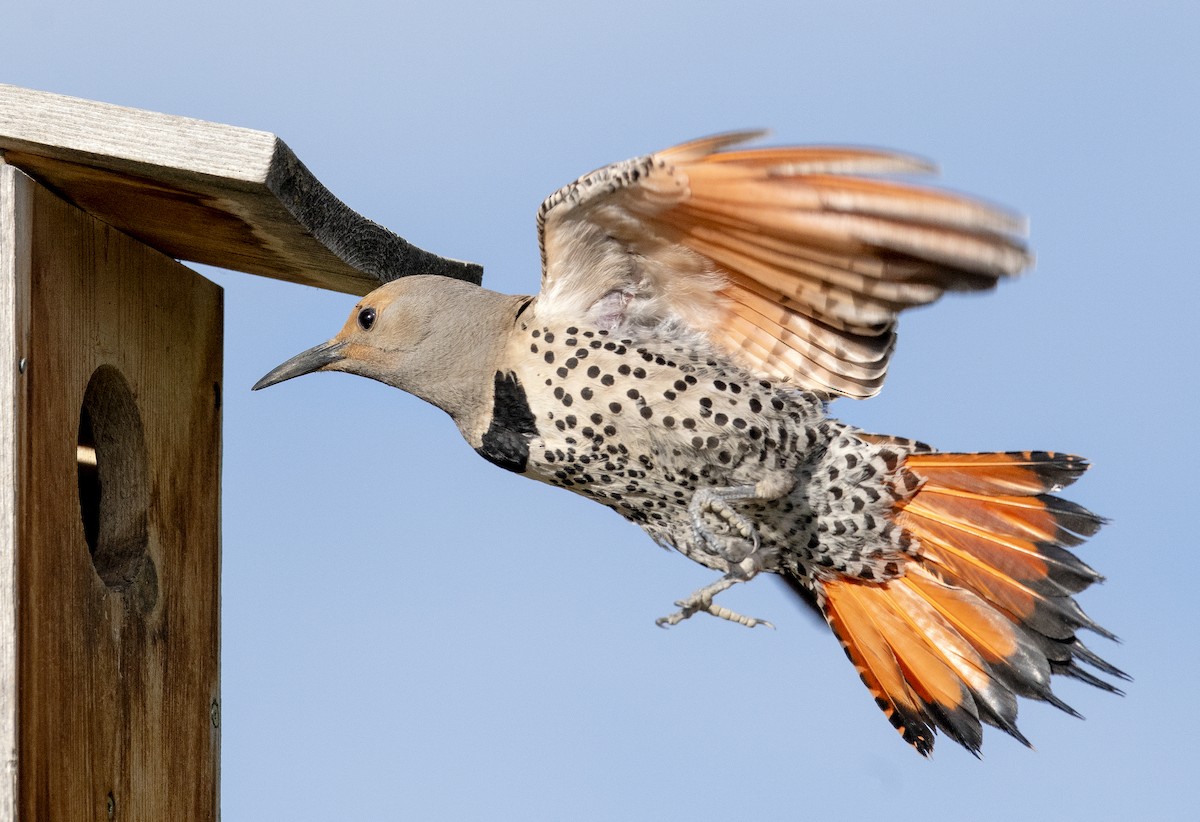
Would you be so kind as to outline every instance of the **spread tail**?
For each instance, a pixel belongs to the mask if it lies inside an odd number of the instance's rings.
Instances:
[[[921,482],[916,492],[896,505],[895,520],[916,542],[901,576],[878,584],[842,577],[819,580],[814,591],[816,601],[876,701],[906,741],[924,755],[930,752],[937,729],[978,755],[982,739],[982,723],[994,725],[1029,746],[1016,724],[1018,695],[1046,701],[1073,715],[1079,715],[1051,692],[1051,674],[1068,675],[1110,692],[1121,692],[1080,664],[1121,680],[1129,677],[1087,649],[1075,636],[1081,627],[1115,639],[1082,611],[1072,596],[1102,578],[1068,550],[1096,532],[1104,520],[1082,507],[1050,495],[1078,478],[1088,466],[1081,457],[1045,452],[967,454],[916,451],[905,458],[904,468]]]

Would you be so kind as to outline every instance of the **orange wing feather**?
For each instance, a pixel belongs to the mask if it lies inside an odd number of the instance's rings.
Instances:
[[[880,390],[892,349],[897,315],[901,310],[935,301],[944,291],[985,289],[1027,267],[1031,259],[1022,242],[1024,222],[1009,212],[960,195],[862,175],[911,174],[932,170],[924,161],[880,150],[836,147],[786,147],[727,150],[758,133],[744,132],[706,138],[595,171],[549,197],[539,213],[544,270],[539,312],[581,316],[614,291],[626,293],[638,321],[682,320],[752,371],[830,396],[868,397]]]

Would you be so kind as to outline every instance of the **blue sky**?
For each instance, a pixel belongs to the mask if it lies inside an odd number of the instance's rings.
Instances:
[[[223,815],[225,819],[828,819],[1195,818],[1197,746],[1190,709],[1198,673],[1194,515],[1195,319],[1199,298],[1200,8],[1193,4],[1080,2],[602,3],[205,2],[189,5],[133,0],[97,4],[67,1],[6,9],[0,82],[273,131],[345,202],[426,249],[485,264],[485,284],[500,291],[534,292],[539,276],[533,212],[546,194],[590,168],[711,132],[765,125],[777,142],[848,142],[902,148],[937,160],[944,184],[1010,205],[1030,215],[1037,270],[991,295],[952,298],[906,318],[889,382],[874,401],[836,404],[835,413],[869,429],[914,436],[952,450],[1048,448],[1085,454],[1096,464],[1070,496],[1114,520],[1081,553],[1109,579],[1082,597],[1085,609],[1125,641],[1090,643],[1136,677],[1123,700],[1065,681],[1058,692],[1088,718],[1082,723],[1041,704],[1024,704],[1020,724],[1038,751],[989,733],[981,763],[943,739],[930,762],[909,751],[876,709],[833,639],[767,578],[729,594],[725,605],[773,620],[778,631],[751,630],[705,618],[662,632],[653,621],[710,576],[594,503],[509,475],[477,458],[442,413],[384,386],[341,375],[320,375],[251,395],[248,387],[272,366],[340,328],[353,298],[205,268],[226,290],[223,582]]]

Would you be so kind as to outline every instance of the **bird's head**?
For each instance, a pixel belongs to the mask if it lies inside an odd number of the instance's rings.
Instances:
[[[387,283],[364,297],[354,308],[341,331],[330,340],[300,353],[275,368],[252,387],[257,390],[303,375],[320,371],[343,371],[394,384],[389,376],[418,349],[429,334],[434,313],[433,297],[449,280],[433,277],[410,277]]]
[[[387,283],[366,296],[355,306],[341,331],[330,340],[298,354],[270,371],[252,387],[256,390],[317,371],[343,371],[377,380],[424,398],[457,417],[471,397],[474,370],[485,367],[495,355],[507,314],[507,326],[511,326],[513,315],[502,308],[515,299],[468,283],[439,276],[409,276]]]

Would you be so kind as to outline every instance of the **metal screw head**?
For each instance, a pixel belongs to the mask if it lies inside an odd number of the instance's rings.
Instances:
[[[220,721],[220,709],[218,700],[213,699],[210,706],[210,719],[213,727],[218,729]]]
[[[115,818],[115,800],[113,795],[110,791],[106,798],[106,812],[109,819]]]
[[[18,363],[19,373],[24,374],[27,368],[27,359],[23,357],[20,358]]]

